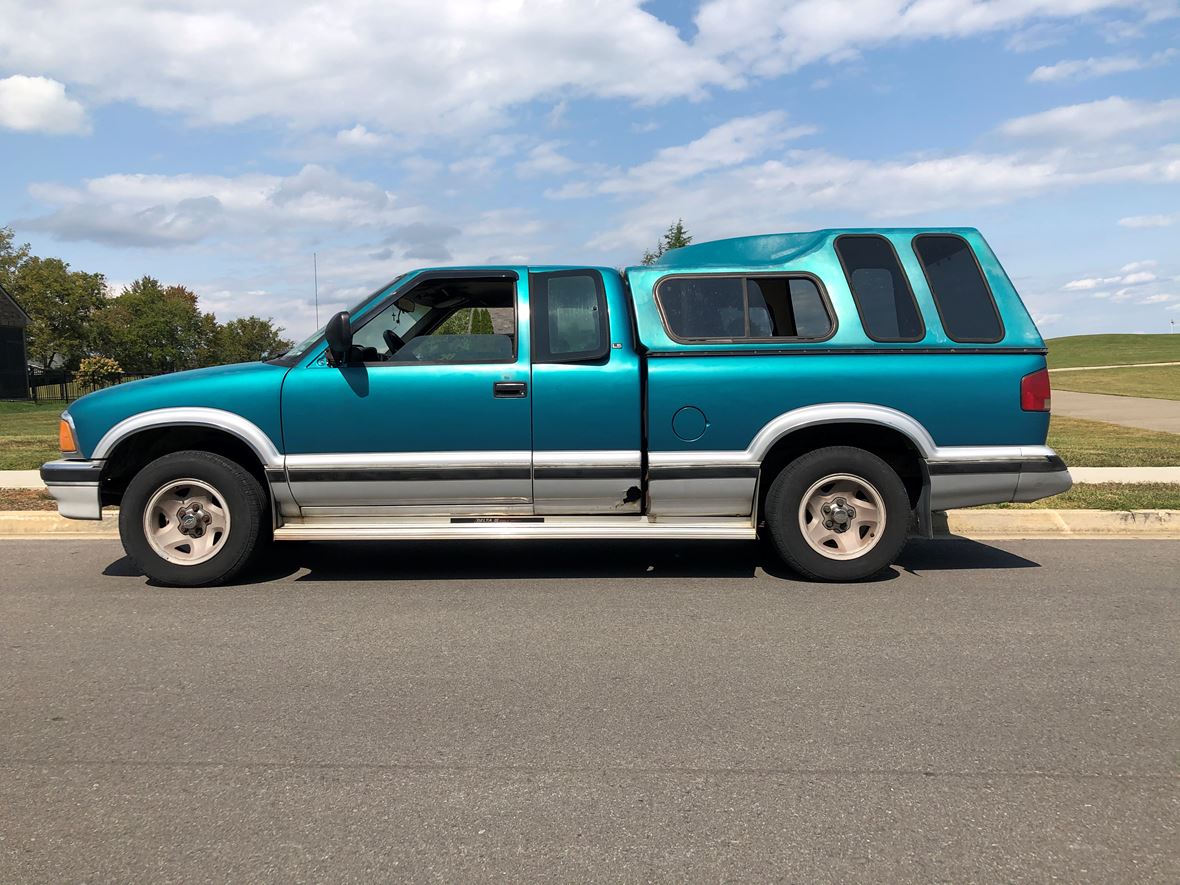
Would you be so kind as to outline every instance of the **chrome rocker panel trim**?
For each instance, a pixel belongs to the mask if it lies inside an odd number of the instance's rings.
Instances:
[[[497,518],[349,518],[345,519],[309,518],[288,520],[273,533],[276,540],[383,540],[502,539],[525,540],[556,539],[680,539],[753,540],[757,532],[749,519],[654,520],[643,516],[592,517],[549,516],[545,517]]]

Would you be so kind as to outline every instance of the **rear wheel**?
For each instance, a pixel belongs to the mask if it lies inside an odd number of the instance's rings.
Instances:
[[[147,576],[161,583],[177,586],[197,586],[227,582],[247,564],[265,534],[266,497],[257,479],[239,464],[210,452],[186,451],[165,455],[149,464],[133,478],[124,494],[120,511],[120,532],[125,550]]]
[[[772,482],[766,498],[765,516],[771,541],[780,557],[795,571],[808,579],[828,581],[858,581],[875,575],[893,563],[904,547],[909,525],[910,505],[904,485],[890,465],[870,452],[855,447],[830,447],[809,452],[787,465]]]

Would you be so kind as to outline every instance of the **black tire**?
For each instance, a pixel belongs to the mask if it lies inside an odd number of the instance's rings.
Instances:
[[[148,577],[161,584],[182,587],[195,587],[227,582],[244,568],[269,534],[269,521],[267,517],[267,498],[258,480],[240,465],[220,455],[202,451],[182,451],[160,457],[138,472],[130,482],[121,502],[119,525],[124,550]],[[218,536],[218,547],[210,559],[192,564],[173,563],[159,554],[145,535],[145,511],[156,493],[171,482],[183,479],[196,480],[214,489],[229,515],[229,526],[223,537]]]
[[[895,561],[905,546],[909,528],[911,507],[904,484],[888,463],[868,451],[854,447],[834,446],[812,451],[790,462],[772,481],[766,498],[764,515],[770,540],[780,558],[795,572],[806,579],[831,582],[852,582],[867,579],[881,572]],[[882,499],[885,515],[884,528],[865,552],[849,559],[835,559],[817,551],[807,539],[800,523],[800,508],[809,489],[821,480],[837,474],[848,474],[870,484]]]

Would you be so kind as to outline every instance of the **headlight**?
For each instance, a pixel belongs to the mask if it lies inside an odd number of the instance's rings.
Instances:
[[[79,454],[79,448],[72,419],[67,412],[63,412],[59,422],[59,445],[63,455],[75,454]]]

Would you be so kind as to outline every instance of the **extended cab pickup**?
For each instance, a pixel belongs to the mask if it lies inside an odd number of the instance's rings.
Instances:
[[[125,550],[151,578],[179,586],[228,581],[268,539],[613,538],[752,539],[764,533],[791,568],[812,579],[858,581],[893,563],[911,530],[930,535],[932,511],[984,503],[1033,500],[1069,489],[1067,468],[1046,444],[1050,398],[1044,343],[1012,284],[981,235],[973,229],[888,229],[763,235],[698,244],[668,252],[654,265],[617,270],[598,267],[494,267],[423,269],[399,277],[278,359],[180,373],[105,389],[76,401],[62,417],[63,459],[44,465],[42,475],[65,517],[100,520],[103,505],[117,504]]]

